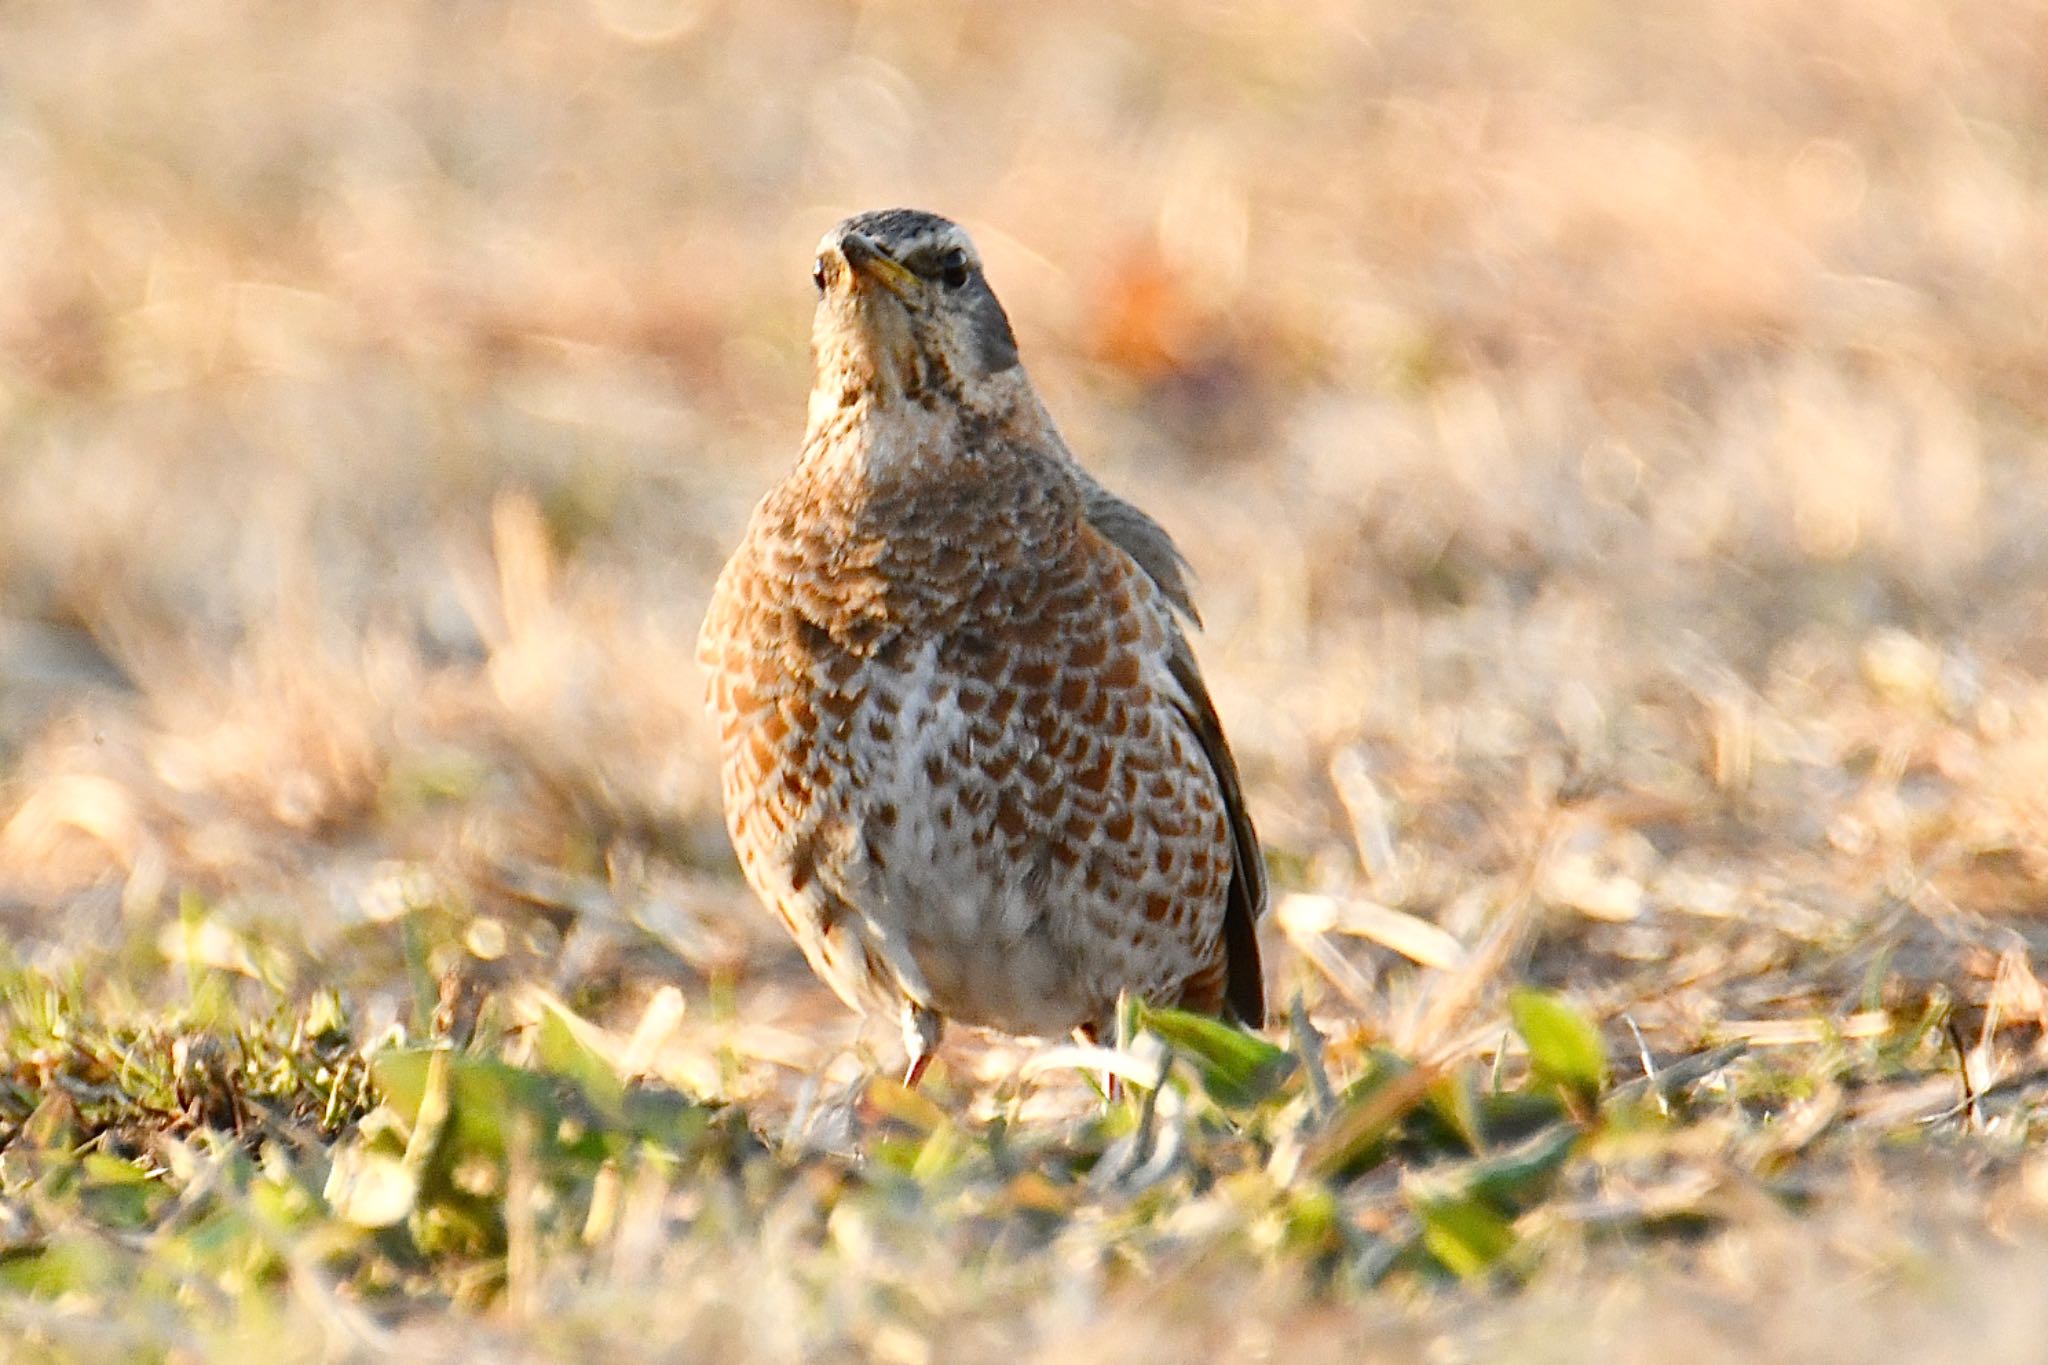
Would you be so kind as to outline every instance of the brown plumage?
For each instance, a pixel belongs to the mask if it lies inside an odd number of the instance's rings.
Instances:
[[[964,232],[934,215],[896,209],[847,219],[821,243],[808,435],[795,470],[763,500],[717,585],[699,644],[722,741],[722,786],[729,830],[749,883],[784,920],[816,971],[853,1007],[900,1010],[915,1080],[948,1018],[1028,1036],[1105,1029],[1121,992],[1262,1024],[1263,994],[1254,924],[1265,903],[1265,876],[1233,760],[1175,611],[1194,617],[1180,553],[1155,521],[1100,487],[1070,456],[1019,364],[1010,328]]]

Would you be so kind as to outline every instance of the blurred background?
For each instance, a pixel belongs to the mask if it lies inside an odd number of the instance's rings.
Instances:
[[[1275,990],[1367,1031],[1399,1030],[1408,961],[1456,966],[1507,907],[1534,907],[1516,970],[1585,992],[1674,1046],[1783,1015],[1942,990],[2025,1017],[2036,912],[2048,907],[2048,305],[2048,7],[2016,3],[1531,3],[955,4],[654,0],[320,6],[119,0],[10,6],[0,41],[0,924],[16,958],[110,974],[144,997],[195,957],[294,992],[340,984],[375,1023],[403,1015],[407,942],[447,978],[540,981],[599,1010],[680,984],[724,1060],[676,1063],[694,1085],[768,1093],[859,1035],[745,893],[725,847],[692,643],[712,576],[801,437],[814,241],[848,211],[907,204],[955,216],[977,237],[1045,398],[1084,461],[1173,530],[1200,573],[1204,658],[1285,898],[1266,928]]]

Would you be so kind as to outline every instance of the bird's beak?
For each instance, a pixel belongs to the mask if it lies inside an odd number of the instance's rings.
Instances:
[[[840,239],[839,246],[840,252],[856,278],[873,280],[892,293],[902,295],[918,279],[914,273],[888,255],[869,238],[858,232],[848,232]]]

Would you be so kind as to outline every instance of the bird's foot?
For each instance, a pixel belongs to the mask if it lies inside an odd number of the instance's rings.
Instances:
[[[943,1029],[943,1018],[929,1008],[906,1000],[902,1007],[901,1023],[908,1059],[904,1083],[907,1088],[916,1088],[935,1054]]]
[[[1112,1107],[1122,1099],[1124,1091],[1122,1076],[1117,1071],[1105,1069],[1102,1082],[1102,1091],[1105,1107]],[[1073,1031],[1073,1036],[1077,1042],[1087,1046],[1102,1046],[1103,1029],[1093,1021],[1077,1026]]]

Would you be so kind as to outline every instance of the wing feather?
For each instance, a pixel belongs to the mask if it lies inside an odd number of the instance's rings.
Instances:
[[[1129,555],[1146,573],[1175,609],[1196,625],[1202,624],[1188,585],[1189,565],[1167,532],[1146,513],[1102,487],[1078,465],[1073,466],[1082,493],[1084,516],[1097,531]]]
[[[1244,800],[1239,772],[1192,650],[1177,623],[1171,623],[1168,667],[1181,693],[1175,702],[1200,744],[1217,781],[1227,812],[1232,844],[1232,867],[1223,932],[1225,960],[1225,1002],[1234,1017],[1253,1028],[1263,1026],[1265,1013],[1263,979],[1255,924],[1267,905],[1268,888],[1260,844]],[[1188,563],[1167,532],[1147,514],[1111,493],[1081,471],[1085,516],[1094,529],[1132,558],[1176,609],[1197,626],[1201,623],[1187,584]]]

